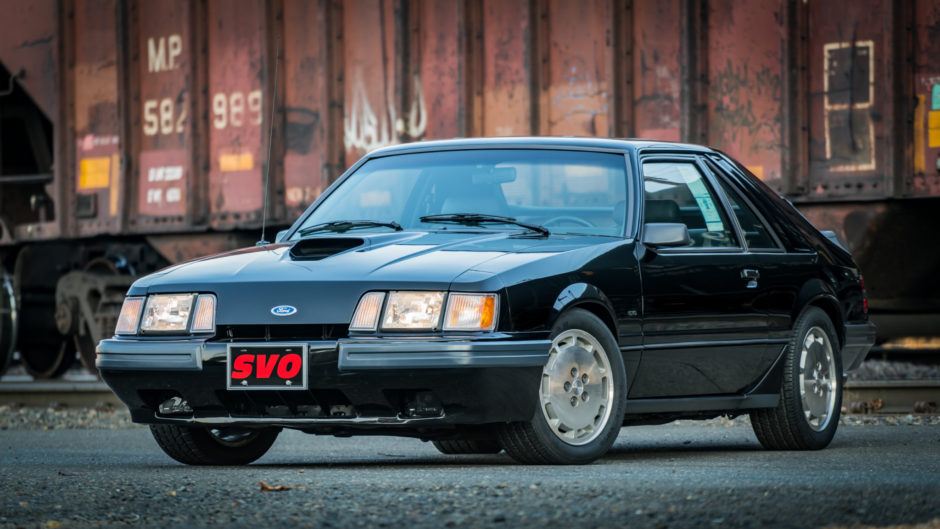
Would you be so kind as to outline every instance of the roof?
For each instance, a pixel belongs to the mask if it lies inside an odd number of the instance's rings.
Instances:
[[[634,150],[652,148],[687,151],[712,152],[708,147],[692,144],[642,139],[595,138],[587,137],[547,137],[494,137],[460,138],[441,140],[420,141],[389,146],[372,151],[368,156],[374,156],[431,150],[443,150],[467,148],[497,148],[516,147],[520,148],[533,147],[561,147],[592,148],[622,150]]]

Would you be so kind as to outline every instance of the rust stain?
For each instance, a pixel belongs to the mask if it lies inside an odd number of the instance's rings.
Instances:
[[[57,2],[53,0],[37,0],[26,2],[15,0],[2,0],[0,4],[0,10],[6,22],[0,32],[0,60],[8,71],[14,73],[25,70],[25,77],[18,80],[47,117],[52,121],[58,116],[59,104],[57,96],[58,79],[56,72],[55,55],[59,37],[56,29],[56,18]],[[0,90],[6,90],[5,85]]]
[[[193,171],[191,159],[187,154],[193,149],[192,116],[192,90],[190,84],[193,74],[191,57],[193,53],[190,31],[189,3],[184,0],[169,0],[164,2],[140,2],[136,4],[138,24],[136,74],[141,91],[133,133],[138,137],[140,149],[137,167],[137,194],[138,222],[143,225],[153,223],[157,229],[163,229],[169,217],[178,217],[187,213],[189,186]]]
[[[748,166],[762,167],[761,178],[772,183],[782,177],[783,140],[781,136],[782,114],[781,48],[778,41],[766,37],[782,33],[780,5],[766,2],[742,3],[731,0],[717,0],[710,2],[709,23],[712,27],[720,27],[722,31],[710,31],[708,37],[708,60],[709,70],[707,123],[709,144],[726,152]]]
[[[260,165],[252,161],[262,159],[262,124],[266,124],[264,100],[272,96],[262,92],[266,63],[263,49],[265,10],[261,0],[241,0],[235,1],[211,0],[208,4],[209,74],[209,144],[211,165],[208,176],[209,196],[214,197],[210,206],[212,223],[217,226],[228,226],[243,218],[258,219],[262,205],[262,175]],[[238,163],[222,167],[222,163],[233,153],[239,153]]]
[[[661,2],[636,2],[633,9],[635,42],[633,74],[634,93],[635,135],[639,137],[677,142],[680,137],[680,82],[681,70],[679,62],[679,0],[669,0]]]
[[[284,77],[283,102],[278,108],[285,123],[284,134],[285,151],[284,158],[284,202],[288,209],[286,216],[295,217],[304,208],[315,200],[329,182],[324,171],[324,153],[327,149],[324,118],[327,114],[326,80],[330,74],[327,68],[326,20],[327,16],[325,4],[309,2],[305,0],[285,0],[284,5],[283,66]]]
[[[63,103],[70,136],[58,138],[68,193],[95,195],[94,218],[71,219],[61,232],[88,235],[116,230],[116,218],[132,219],[131,232],[164,229],[253,227],[259,224],[270,94],[274,39],[280,39],[281,59],[272,171],[279,221],[292,218],[314,201],[342,169],[369,150],[394,143],[473,134],[495,136],[539,134],[610,136],[614,131],[663,140],[679,140],[685,66],[680,63],[680,44],[687,41],[681,0],[656,2],[485,0],[459,3],[392,0],[333,2],[243,0],[163,1],[69,0],[59,20],[55,0],[0,3],[27,22],[0,34],[0,60],[29,66],[23,86],[45,112]],[[940,6],[930,2],[911,3],[913,78],[887,82],[902,71],[890,61],[899,37],[886,22],[904,10],[886,0],[797,3],[711,0],[702,4],[706,10],[699,86],[707,87],[696,117],[706,125],[707,142],[729,153],[778,188],[807,189],[797,200],[821,201],[940,196],[940,128],[935,121],[934,88],[940,89]],[[782,94],[792,93],[806,106],[806,133],[783,137],[792,116],[783,116]],[[911,89],[918,103],[898,112],[894,90],[902,85]],[[109,159],[106,187],[89,186],[104,181],[89,170],[94,159]],[[792,152],[807,156],[798,176],[782,174]],[[783,72],[787,53],[804,54],[805,70]],[[895,145],[893,129],[914,135],[912,145]],[[800,187],[778,185],[785,178],[798,179]],[[805,41],[787,42],[793,34],[805,34]],[[61,43],[62,66],[53,58]],[[895,174],[905,163],[913,174]],[[64,87],[50,96],[44,87]]]
[[[523,0],[483,0],[483,76],[483,125],[482,136],[518,136],[532,134],[531,115],[532,51],[529,40],[531,36],[530,17],[530,2]]]
[[[546,135],[609,136],[607,54],[611,52],[607,36],[608,24],[605,3],[599,0],[583,3],[572,3],[559,0],[552,0],[549,5],[549,67],[548,108],[542,110],[548,114]]]

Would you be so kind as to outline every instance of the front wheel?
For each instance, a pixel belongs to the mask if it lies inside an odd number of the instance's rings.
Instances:
[[[785,353],[783,379],[779,404],[776,408],[754,410],[750,412],[751,423],[758,440],[765,448],[775,450],[816,450],[824,448],[831,442],[837,428],[841,411],[842,393],[842,371],[841,352],[834,326],[824,311],[815,307],[809,307],[798,320],[793,335]]]
[[[611,332],[596,315],[581,309],[572,309],[561,315],[553,327],[551,348],[537,392],[538,408],[530,421],[504,424],[498,430],[500,444],[510,456],[521,463],[534,464],[580,464],[589,463],[604,455],[616,439],[622,424],[626,394],[626,376],[618,345]]]
[[[247,429],[235,427],[212,428],[200,427],[188,427],[171,424],[156,424],[150,426],[151,432],[161,449],[172,458],[182,463],[192,465],[244,465],[256,460],[265,454],[275,441],[280,431],[276,428],[256,429]]]

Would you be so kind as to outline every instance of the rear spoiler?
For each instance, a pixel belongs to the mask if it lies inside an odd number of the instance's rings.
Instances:
[[[821,233],[829,240],[844,250],[849,253],[846,242],[835,232],[831,230],[820,230]]]

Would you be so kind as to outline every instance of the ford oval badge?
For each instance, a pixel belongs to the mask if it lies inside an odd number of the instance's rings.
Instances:
[[[280,305],[272,308],[271,313],[276,316],[290,316],[296,313],[297,309],[293,306],[287,305]]]

